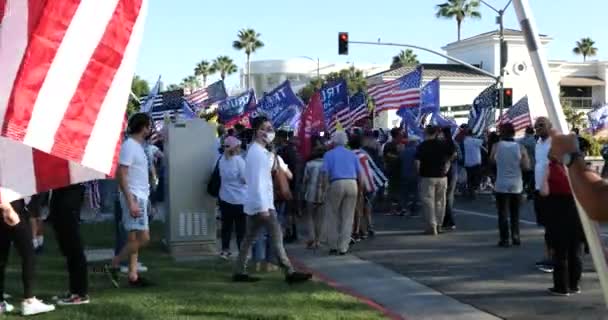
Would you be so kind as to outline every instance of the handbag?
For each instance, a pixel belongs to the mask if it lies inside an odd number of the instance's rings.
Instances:
[[[290,188],[289,184],[289,180],[286,174],[278,164],[277,155],[275,155],[274,160],[272,175],[274,191],[274,201],[285,201],[292,200],[293,198]]]
[[[209,181],[207,185],[207,193],[211,196],[217,198],[218,198],[221,185],[221,177],[219,171],[219,162],[221,158],[221,156],[217,161],[214,168]]]

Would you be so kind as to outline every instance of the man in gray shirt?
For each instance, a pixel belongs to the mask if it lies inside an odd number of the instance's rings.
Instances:
[[[531,127],[527,127],[525,131],[525,137],[521,138],[519,142],[525,149],[529,157],[530,164],[529,169],[522,171],[523,176],[524,190],[527,195],[528,195],[528,199],[532,199],[535,189],[535,180],[534,173],[535,161],[535,157],[536,139],[534,129]]]

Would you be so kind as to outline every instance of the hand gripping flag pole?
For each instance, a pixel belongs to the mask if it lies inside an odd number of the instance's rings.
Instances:
[[[523,32],[536,76],[539,81],[539,85],[544,103],[546,105],[548,116],[558,131],[564,133],[568,131],[567,123],[557,93],[551,89],[549,69],[548,64],[544,50],[539,38],[535,21],[532,15],[528,0],[514,0],[514,6],[521,28]],[[577,200],[577,207],[580,218],[589,246],[592,256],[595,268],[599,278],[606,304],[608,307],[608,266],[604,253],[597,223],[589,219],[586,213]]]

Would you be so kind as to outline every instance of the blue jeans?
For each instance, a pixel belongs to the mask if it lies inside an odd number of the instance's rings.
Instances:
[[[418,209],[419,205],[419,192],[418,188],[419,182],[419,177],[402,177],[402,198],[401,196],[402,203],[402,207],[409,210],[410,212],[414,212]]]

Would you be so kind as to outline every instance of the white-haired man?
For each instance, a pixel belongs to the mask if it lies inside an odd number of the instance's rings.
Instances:
[[[348,137],[346,133],[342,131],[337,131],[332,138],[334,148],[324,155],[323,171],[326,175],[330,183],[327,199],[330,207],[328,218],[329,228],[328,234],[330,250],[330,255],[345,255],[348,251],[354,219],[354,215],[358,193],[360,189],[358,184],[361,180],[359,176],[359,159],[355,153],[345,148],[348,141]]]

